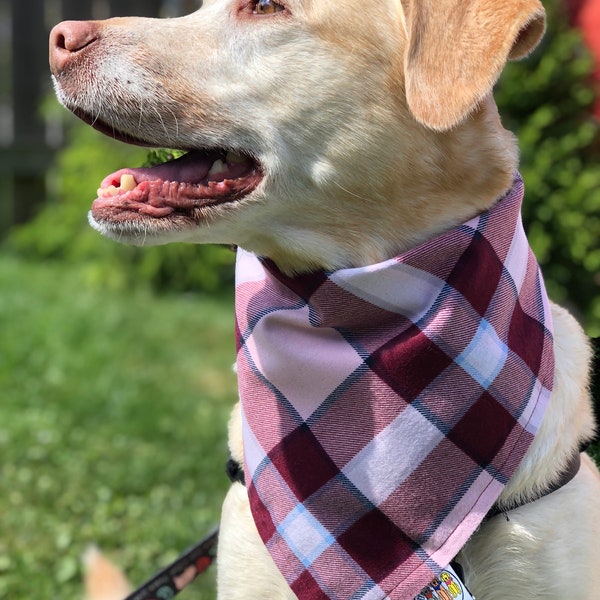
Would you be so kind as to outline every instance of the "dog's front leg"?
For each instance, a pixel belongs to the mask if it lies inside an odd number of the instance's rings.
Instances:
[[[228,493],[223,505],[218,551],[217,574],[218,600],[296,600],[296,597],[283,578],[261,540],[251,515],[246,487],[239,483],[234,483]]]
[[[223,504],[218,547],[217,576],[218,600],[297,600],[273,561],[262,541],[252,518],[246,486],[236,482],[231,487]],[[243,465],[242,421],[239,403],[233,409],[229,425],[229,449],[233,460]]]

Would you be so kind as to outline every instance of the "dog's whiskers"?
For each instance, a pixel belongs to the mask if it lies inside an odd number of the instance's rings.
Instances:
[[[168,139],[169,145],[171,142],[171,137],[167,127],[166,126],[162,117],[159,110],[154,107],[153,108],[153,109],[157,116],[166,135],[167,141]]]
[[[173,118],[175,126],[175,133],[178,138],[179,135],[179,125],[177,117],[173,110],[168,107],[165,107],[171,114]]]
[[[110,120],[110,124],[112,131],[112,137],[115,139],[117,139],[117,129],[115,126],[114,120],[111,116]]]
[[[351,191],[347,189],[335,181],[333,181],[334,185],[335,185],[343,191],[348,194],[356,198],[368,203],[375,203],[374,199],[362,196]]]
[[[92,128],[99,120],[103,110],[103,105],[101,101],[100,103],[96,111],[95,110],[96,113],[91,124]]]
[[[141,129],[144,115],[144,99],[143,95],[140,99],[139,115],[138,128],[139,129]]]

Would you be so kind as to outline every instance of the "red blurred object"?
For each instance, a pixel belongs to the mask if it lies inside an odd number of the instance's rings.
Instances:
[[[595,69],[593,75],[597,96],[595,111],[596,116],[600,119],[600,0],[565,0],[570,12],[574,24],[580,28],[585,42],[591,51],[595,59]]]

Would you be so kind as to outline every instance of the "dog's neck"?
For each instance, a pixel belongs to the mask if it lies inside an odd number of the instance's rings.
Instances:
[[[367,147],[348,156],[345,148],[336,149],[329,155],[317,155],[310,176],[302,170],[289,176],[296,181],[311,180],[301,191],[302,197],[295,201],[293,214],[286,202],[271,206],[270,227],[246,227],[236,240],[239,245],[259,256],[269,257],[283,273],[291,275],[322,269],[328,271],[371,265],[389,259],[425,242],[489,209],[511,189],[518,162],[518,149],[514,135],[502,127],[494,100],[490,95],[465,122],[442,134],[416,125],[408,133],[403,130],[403,120],[390,114],[377,125],[386,131],[385,138],[377,148]],[[313,173],[321,163],[327,167],[325,176],[317,181]]]

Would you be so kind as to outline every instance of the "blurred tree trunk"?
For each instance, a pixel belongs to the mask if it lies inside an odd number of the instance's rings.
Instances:
[[[48,73],[47,60],[47,34],[44,21],[44,0],[12,0],[12,66],[14,145],[11,150],[14,173],[13,180],[14,200],[13,218],[16,223],[23,223],[31,217],[45,198],[44,172],[49,162],[49,151],[45,146],[45,124],[39,112],[40,99],[47,88],[48,75],[42,78],[42,73]]]
[[[92,0],[62,0],[62,20],[87,20],[92,18],[93,11],[92,6]]]
[[[111,16],[136,16],[155,17],[159,16],[162,0],[130,0],[126,2],[122,0],[110,0],[110,12]]]

